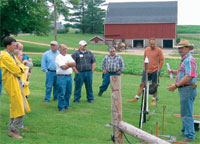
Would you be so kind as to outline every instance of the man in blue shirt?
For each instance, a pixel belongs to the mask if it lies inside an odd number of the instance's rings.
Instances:
[[[45,87],[46,85],[46,90],[44,102],[49,102],[50,100],[52,88],[53,86],[53,100],[57,100],[58,90],[57,86],[56,85],[56,68],[55,59],[56,57],[59,53],[58,49],[57,51],[58,45],[57,41],[51,41],[51,44],[50,42],[51,49],[45,52],[42,57],[41,67],[43,72],[46,72],[46,82]]]
[[[22,60],[23,64],[26,64],[27,61],[32,61],[32,59],[27,55],[23,53],[23,59]],[[23,52],[24,47],[23,44],[22,44],[19,42],[17,42],[16,47],[16,49],[21,50]]]

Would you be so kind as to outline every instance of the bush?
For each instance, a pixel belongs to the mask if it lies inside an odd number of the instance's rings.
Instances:
[[[75,34],[77,34],[81,32],[79,31],[81,30],[77,29],[75,30]]]
[[[65,28],[66,29],[61,29],[57,30],[57,33],[60,34],[65,34],[69,32],[69,29]]]

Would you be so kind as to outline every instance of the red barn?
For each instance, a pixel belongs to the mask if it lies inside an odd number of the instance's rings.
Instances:
[[[104,41],[105,41],[104,38],[103,38],[99,36],[97,36],[93,37],[91,40],[90,38],[90,43],[95,44],[105,44]]]
[[[109,3],[107,10],[106,17],[104,21],[105,26],[104,29],[104,35],[106,43],[110,45],[114,45],[118,43],[124,42],[128,47],[144,47],[148,46],[149,38],[155,38],[157,41],[157,45],[163,48],[172,48],[176,41],[176,36],[177,14],[177,2],[175,1],[163,2],[133,2],[113,3]]]

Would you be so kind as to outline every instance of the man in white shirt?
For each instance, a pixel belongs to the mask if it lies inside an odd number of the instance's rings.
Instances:
[[[72,66],[73,68],[76,64],[71,55],[67,54],[67,46],[63,44],[61,44],[59,48],[60,48],[60,54],[56,56],[55,62],[56,64],[56,73],[57,77],[58,95],[58,110],[64,112],[69,108],[69,102],[72,92],[72,73],[73,71]]]

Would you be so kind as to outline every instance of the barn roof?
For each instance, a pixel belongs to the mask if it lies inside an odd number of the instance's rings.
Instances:
[[[123,2],[113,3],[109,3],[107,10],[106,19],[104,20],[104,24],[127,24],[154,23],[177,23],[177,2],[175,1],[166,1],[164,2]]]
[[[94,39],[94,38],[98,38],[102,40],[102,41],[106,41],[105,40],[103,37],[97,36],[95,36],[88,41],[90,41]]]

